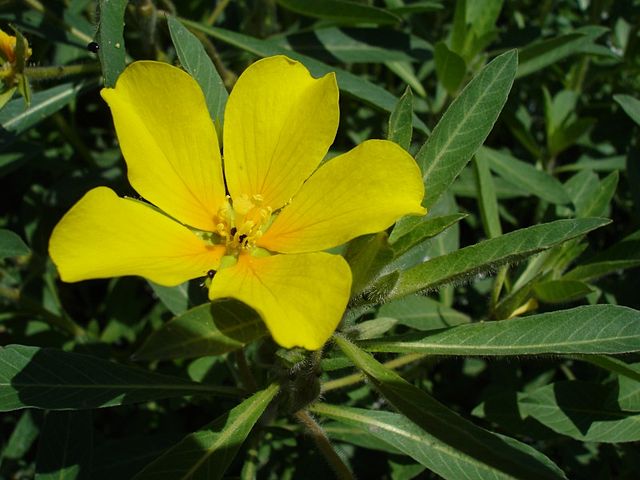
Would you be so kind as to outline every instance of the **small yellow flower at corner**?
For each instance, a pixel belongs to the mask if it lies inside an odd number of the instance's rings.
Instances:
[[[303,65],[281,55],[254,62],[240,77],[227,102],[223,137],[224,163],[221,157],[218,139],[199,86],[186,72],[167,64],[145,61],[132,63],[119,78],[115,88],[103,88],[102,95],[110,107],[132,187],[151,204],[119,197],[111,190],[102,186],[89,191],[62,219],[51,236],[49,252],[64,282],[124,275],[138,275],[169,287],[216,271],[209,288],[210,300],[231,297],[248,304],[260,314],[276,342],[285,347],[301,346],[311,350],[319,349],[335,330],[348,303],[352,272],[343,257],[323,252],[355,237],[385,229],[404,214],[424,215],[422,204],[424,189],[419,169],[412,157],[396,144],[383,140],[370,140],[318,167],[336,135],[339,120],[338,91],[334,73],[315,80]]]
[[[1,29],[0,30],[0,59],[10,64],[15,64],[17,58],[16,51],[17,40],[16,37],[8,34]],[[25,62],[31,55],[31,50],[25,40]]]

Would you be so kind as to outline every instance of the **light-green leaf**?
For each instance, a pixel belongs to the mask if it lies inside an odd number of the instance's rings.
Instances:
[[[446,407],[425,392],[407,382],[394,372],[378,362],[371,356],[340,336],[336,336],[335,340],[339,347],[369,379],[372,383],[398,411],[440,443],[447,446],[449,450],[461,456],[475,460],[475,467],[471,470],[464,470],[469,475],[473,474],[473,478],[516,478],[523,479],[564,478],[563,473],[546,457],[532,448],[513,439],[508,440],[473,424]]]
[[[393,141],[408,151],[411,143],[412,132],[413,97],[410,87],[407,87],[404,93],[399,100],[391,114],[389,120],[387,139]]]
[[[27,255],[30,253],[30,249],[19,236],[10,230],[0,229],[0,259],[11,257]]]
[[[489,271],[505,264],[520,261],[532,255],[574,238],[578,237],[609,223],[608,219],[590,218],[582,219],[560,220],[518,230],[435,258],[400,273],[398,280],[393,286],[392,290],[386,293],[389,300],[428,289],[434,289],[445,284],[467,279],[484,271]]]
[[[14,141],[16,136],[44,120],[70,103],[82,92],[94,84],[84,83],[76,84],[66,83],[32,94],[30,108],[26,108],[23,98],[17,98],[9,102],[0,112],[0,129],[3,133],[0,137],[0,150]]]
[[[462,219],[466,217],[466,214],[458,213],[450,215],[436,216],[433,217],[429,216],[425,218],[406,233],[403,233],[402,227],[394,229],[390,238],[392,242],[391,246],[396,256],[400,255],[427,239],[432,238],[444,231]],[[404,225],[412,226],[409,223]]]
[[[620,105],[625,112],[636,124],[640,125],[640,100],[637,99],[628,95],[618,94],[613,97],[616,102]]]
[[[383,305],[380,309],[378,315],[382,317],[390,317],[397,320],[401,324],[422,331],[440,329],[462,324],[469,323],[470,319],[467,315],[460,312],[428,297],[413,295]]]
[[[640,413],[621,410],[616,404],[610,401],[610,387],[583,381],[574,380],[558,382],[540,388],[520,399],[518,404],[523,415],[532,417],[557,433],[582,441],[615,443],[636,441],[640,440]]]
[[[640,312],[631,308],[613,305],[593,305],[506,320],[476,323],[458,326],[430,334],[410,334],[399,337],[376,341],[363,342],[361,347],[373,352],[418,353],[437,355],[472,355],[495,356],[555,354],[619,354],[640,351]]]
[[[59,412],[53,411],[46,414],[43,430],[40,439],[36,463],[36,480],[90,480],[91,461],[93,452],[93,431],[91,411],[65,411]]]
[[[591,286],[583,282],[575,280],[569,280],[559,279],[557,280],[552,280],[536,283],[533,287],[535,295],[540,301],[547,303],[564,303],[576,300],[585,296],[595,291]]]
[[[242,303],[234,300],[223,300],[217,302],[204,304],[194,308],[177,317],[165,324],[151,335],[134,355],[135,360],[164,360],[182,358],[189,358],[212,355],[218,355],[242,348],[246,344],[264,335],[266,331],[263,321],[254,310]]]
[[[426,187],[426,193],[423,205],[428,209],[432,207],[453,182],[473,155],[486,139],[505,103],[512,85],[518,63],[516,51],[509,51],[497,57],[482,70],[465,88],[449,107],[415,158],[421,167]]]
[[[280,387],[276,384],[272,384],[266,389],[255,394],[241,403],[226,414],[218,418],[210,425],[203,429],[188,435],[180,442],[142,470],[134,479],[139,480],[184,480],[201,479],[214,480],[222,478],[226,470],[256,422],[277,393]]]
[[[376,25],[395,24],[399,22],[400,18],[393,14],[383,9],[351,1],[337,0],[277,0],[280,5],[285,8],[294,12],[307,16],[332,21],[341,24],[372,24]]]
[[[537,169],[532,165],[517,159],[507,154],[485,147],[481,147],[475,156],[485,159],[489,164],[490,168],[505,180],[523,191],[555,204],[565,204],[570,202],[570,199],[561,183],[554,177],[543,171]]]
[[[354,97],[385,111],[391,113],[399,99],[385,89],[345,70],[328,65],[315,59],[284,48],[269,40],[263,40],[227,30],[218,28],[204,26],[198,23],[180,19],[182,23],[224,42],[262,57],[277,55],[285,55],[304,64],[310,71],[314,77],[321,77],[331,72],[335,72],[340,89]],[[413,120],[414,128],[424,133],[428,132],[426,125],[414,115]]]
[[[79,409],[89,409],[136,403],[152,400],[198,394],[234,396],[239,393],[235,388],[201,384],[177,377],[157,374],[152,372],[119,364],[88,355],[66,352],[59,350],[18,345],[0,346],[0,411],[7,411],[30,407],[54,410]]]
[[[100,0],[99,4],[100,20],[96,36],[96,40],[100,47],[98,54],[102,67],[104,79],[104,83],[106,87],[114,87],[118,77],[125,67],[125,49],[123,33],[124,29],[124,15],[128,0]]]
[[[182,65],[199,84],[203,92],[210,115],[216,126],[219,138],[221,138],[224,112],[228,94],[223,82],[211,60],[205,51],[201,42],[173,16],[168,16],[168,24],[171,37]]]

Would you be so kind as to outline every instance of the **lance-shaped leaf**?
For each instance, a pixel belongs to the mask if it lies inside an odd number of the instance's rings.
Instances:
[[[477,323],[457,326],[431,334],[411,334],[391,339],[363,342],[362,347],[369,351],[402,353],[409,352],[444,355],[472,355],[495,356],[553,354],[619,354],[640,351],[640,312],[631,308],[612,305],[593,305],[508,320]]]
[[[255,394],[241,403],[226,414],[216,419],[212,424],[201,430],[188,435],[184,439],[142,470],[134,479],[139,480],[182,480],[201,479],[214,480],[222,478],[226,470],[249,433],[266,408],[278,392],[279,388],[278,384],[272,384],[266,389]]]
[[[548,459],[530,447],[515,440],[506,441],[501,437],[477,426],[446,407],[425,392],[407,382],[394,372],[376,361],[373,357],[342,337],[336,336],[335,340],[340,348],[368,378],[371,382],[398,411],[441,443],[446,445],[452,450],[472,458],[486,470],[492,471],[494,477],[503,478],[513,477],[523,479],[551,479],[564,478],[563,473]],[[476,478],[486,478],[479,471]]]
[[[391,113],[389,120],[387,138],[397,143],[406,150],[409,150],[412,136],[413,97],[411,88],[407,87]]]
[[[25,109],[24,100],[20,98],[15,99],[6,104],[0,112],[0,130],[2,134],[0,138],[0,150],[14,141],[17,136],[50,116],[70,103],[79,96],[79,94],[93,85],[92,83],[84,83],[76,84],[66,83],[32,94],[30,107]]]
[[[136,368],[130,367],[87,355],[67,352],[59,350],[18,345],[10,345],[0,348],[0,411],[7,411],[30,407],[54,410],[79,409],[88,409],[136,403],[165,398],[199,394],[235,396],[239,393],[235,388],[201,384],[177,377],[162,375]]]
[[[628,95],[618,94],[613,97],[616,102],[620,105],[628,116],[640,126],[640,100]]]
[[[246,344],[264,335],[266,331],[263,322],[260,317],[254,310],[242,303],[234,300],[225,300],[198,306],[173,319],[152,334],[134,355],[135,360],[162,360],[182,358],[191,358],[212,355],[219,355],[241,348]]]
[[[219,138],[223,138],[220,134],[223,123],[224,110],[228,96],[225,86],[211,60],[205,51],[200,40],[172,16],[168,16],[169,31],[181,64],[199,84],[203,92],[210,115],[216,126]]]
[[[128,0],[100,0],[99,4],[100,20],[96,36],[96,40],[100,47],[98,54],[102,68],[104,79],[105,87],[114,87],[118,77],[125,67],[125,49],[123,32],[124,30],[124,15]]]
[[[335,0],[277,0],[280,5],[285,8],[294,12],[307,16],[331,21],[342,24],[373,24],[377,25],[394,24],[398,23],[401,19],[395,15],[383,9],[362,4],[351,1]]]
[[[574,380],[553,383],[538,389],[519,400],[518,404],[523,415],[531,416],[549,428],[560,434],[584,441],[615,443],[636,441],[640,440],[640,412],[633,412],[622,410],[610,399],[610,387],[583,381]]]
[[[74,480],[91,479],[91,463],[93,451],[93,435],[92,416],[90,411],[65,411],[59,412],[53,411],[46,414],[44,425],[40,440],[36,462],[36,479],[41,480]]]
[[[448,254],[437,257],[400,273],[397,282],[388,290],[384,292],[389,300],[427,289],[434,289],[442,285],[471,278],[479,273],[492,270],[504,264],[520,261],[532,255],[579,236],[609,223],[609,219],[593,218],[561,220],[522,229],[460,249]]]
[[[477,156],[486,160],[489,164],[491,169],[507,181],[523,191],[537,196],[547,201],[557,204],[565,204],[570,202],[570,199],[562,185],[556,178],[545,172],[537,169],[532,165],[517,159],[508,154],[482,146],[477,153]]]
[[[213,37],[223,42],[230,44],[259,56],[264,57],[275,55],[285,55],[304,64],[314,77],[320,77],[331,72],[335,72],[339,87],[343,91],[365,102],[390,113],[395,108],[398,98],[383,88],[345,70],[328,65],[315,59],[284,48],[273,41],[260,39],[223,29],[204,26],[198,23],[179,19],[186,25]],[[413,120],[414,128],[424,133],[429,131],[425,124],[414,113]]]
[[[377,411],[319,403],[310,408],[313,412],[361,430],[381,441],[383,446],[388,445],[411,457],[445,479],[456,480],[462,478],[461,471],[464,478],[482,480],[489,478],[496,479],[504,479],[513,477],[464,453],[442,441],[436,436],[430,434],[402,415],[384,411]],[[536,458],[542,463],[547,463],[552,471],[558,469],[547,458],[532,448],[504,436],[495,436],[506,444]],[[562,475],[558,470],[558,477],[562,479]]]
[[[423,204],[427,209],[431,208],[449,187],[487,137],[498,117],[507,99],[516,72],[518,59],[516,51],[509,51],[497,57],[482,70],[465,88],[449,107],[415,158],[421,167],[426,187],[426,192]]]
[[[424,241],[437,235],[467,216],[466,214],[456,213],[456,214],[437,216],[430,216],[425,218],[406,233],[402,234],[402,227],[394,229],[392,233],[399,232],[403,236],[390,237],[391,246],[396,257],[404,253],[413,247]]]

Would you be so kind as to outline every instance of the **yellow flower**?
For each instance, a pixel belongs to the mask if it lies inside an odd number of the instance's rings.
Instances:
[[[16,47],[17,41],[16,37],[8,34],[0,29],[0,58],[13,65],[16,61]],[[25,40],[25,61],[29,58],[31,54],[31,50]]]
[[[49,250],[64,282],[124,275],[139,275],[169,287],[216,271],[209,288],[209,299],[232,297],[248,304],[260,314],[276,342],[285,347],[301,346],[311,350],[320,348],[337,327],[349,299],[352,272],[342,256],[322,252],[358,236],[383,230],[405,214],[425,214],[421,203],[424,191],[419,169],[412,157],[396,144],[383,140],[370,140],[318,167],[334,139],[339,122],[338,91],[334,73],[315,80],[303,65],[280,55],[255,62],[241,75],[227,102],[223,137],[224,155],[223,162],[216,133],[199,86],[186,72],[167,64],[145,61],[132,63],[119,78],[115,88],[103,88],[102,95],[111,108],[130,183],[151,204],[120,197],[104,186],[89,191],[63,218],[52,233]]]

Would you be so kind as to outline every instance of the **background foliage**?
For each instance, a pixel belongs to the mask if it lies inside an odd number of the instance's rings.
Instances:
[[[640,253],[640,160],[638,153],[640,46],[638,1],[440,1],[240,0],[234,1],[0,0],[0,29],[25,35],[33,54],[27,62],[4,66],[0,116],[0,173],[3,193],[0,211],[0,412],[0,479],[222,478],[328,478],[332,468],[338,477],[381,478],[635,478],[639,469],[640,407],[640,300],[638,296]],[[210,307],[199,279],[172,289],[134,278],[61,284],[46,252],[52,226],[86,190],[104,184],[133,196],[100,86],[111,86],[128,61],[151,58],[182,65],[203,87],[211,116],[220,132],[227,94],[239,74],[256,58],[281,53],[302,61],[315,76],[335,70],[341,91],[341,124],[331,157],[368,138],[390,138],[414,154],[424,173],[429,213],[424,219],[402,219],[392,230],[354,240],[343,250],[354,271],[353,297],[338,337],[320,354],[276,348],[253,310],[230,300]]]

